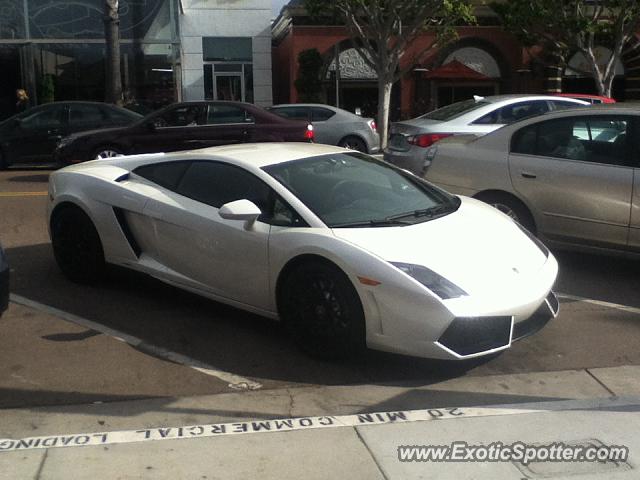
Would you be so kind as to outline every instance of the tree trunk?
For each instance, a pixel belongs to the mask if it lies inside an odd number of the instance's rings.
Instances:
[[[387,142],[388,132],[391,92],[393,83],[389,80],[386,80],[379,72],[378,81],[378,108],[377,121],[378,131],[380,138],[380,146],[381,150],[387,147]]]
[[[122,105],[123,101],[122,96],[122,87],[120,67],[119,23],[118,0],[105,0],[105,15],[104,19],[105,25],[106,55],[106,65],[105,72],[106,76],[105,101],[112,104]]]

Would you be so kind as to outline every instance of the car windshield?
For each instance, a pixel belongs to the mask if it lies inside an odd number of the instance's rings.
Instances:
[[[418,118],[424,119],[442,121],[448,121],[458,117],[464,114],[485,106],[491,104],[488,101],[471,99],[452,104],[438,109],[428,113]]]
[[[318,156],[264,167],[265,171],[281,183],[301,200],[328,226],[333,228],[399,226],[426,221],[455,211],[459,205],[459,199],[444,192],[403,171],[368,156],[353,152]]]

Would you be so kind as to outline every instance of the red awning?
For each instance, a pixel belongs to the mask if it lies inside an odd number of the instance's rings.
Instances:
[[[455,59],[450,62],[424,74],[424,78],[436,80],[463,80],[486,81],[492,80],[491,78],[471,68]]]

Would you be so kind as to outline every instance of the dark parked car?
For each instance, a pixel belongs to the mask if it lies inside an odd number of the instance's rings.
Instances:
[[[127,127],[92,131],[73,135],[64,139],[60,142],[56,151],[56,160],[65,164],[129,154],[164,152],[185,150],[230,144],[250,142],[300,142],[313,140],[313,128],[308,122],[286,119],[251,104],[240,102],[208,101],[198,101],[173,104],[149,115],[134,124]]]
[[[64,137],[72,133],[100,128],[128,125],[139,120],[144,117],[134,112],[109,104],[94,102],[53,102],[29,109],[0,123],[0,169],[19,164],[36,164],[51,163],[57,143]]]
[[[9,294],[9,266],[4,252],[0,244],[0,316],[8,308]]]

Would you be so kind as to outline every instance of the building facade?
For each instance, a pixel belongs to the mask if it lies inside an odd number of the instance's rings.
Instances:
[[[242,99],[260,104],[271,104],[270,1],[265,0],[119,0],[121,65],[122,81],[125,102],[143,111],[149,111],[175,101],[214,98]],[[33,106],[55,100],[103,100],[105,96],[105,80],[104,1],[100,0],[0,0],[0,70],[4,79],[0,84],[0,119],[11,115],[15,109],[15,89],[26,88]]]
[[[390,115],[392,120],[413,117],[441,106],[475,95],[519,93],[547,93],[565,91],[576,93],[595,93],[595,83],[588,75],[577,71],[575,66],[581,62],[580,55],[572,56],[566,68],[549,68],[500,26],[497,16],[481,1],[472,1],[475,5],[476,25],[457,27],[457,39],[444,47],[432,51],[418,63],[408,64],[415,55],[433,42],[433,36],[426,34],[418,37],[404,57],[401,67],[411,67],[409,72],[394,85]],[[322,24],[322,20],[309,17],[301,0],[292,0],[281,12],[273,27],[274,103],[298,102],[295,80],[299,73],[297,58],[302,51],[316,48],[324,60],[322,73],[323,85],[322,95],[326,102],[354,111],[357,107],[368,116],[374,116],[377,108],[377,75],[362,60],[352,45],[344,26]],[[618,75],[614,83],[614,97],[620,100],[640,97],[636,77],[624,73],[637,69],[636,64],[640,63],[640,49],[635,41],[625,49],[623,60],[617,67]],[[603,49],[602,57],[606,59],[607,55]]]

